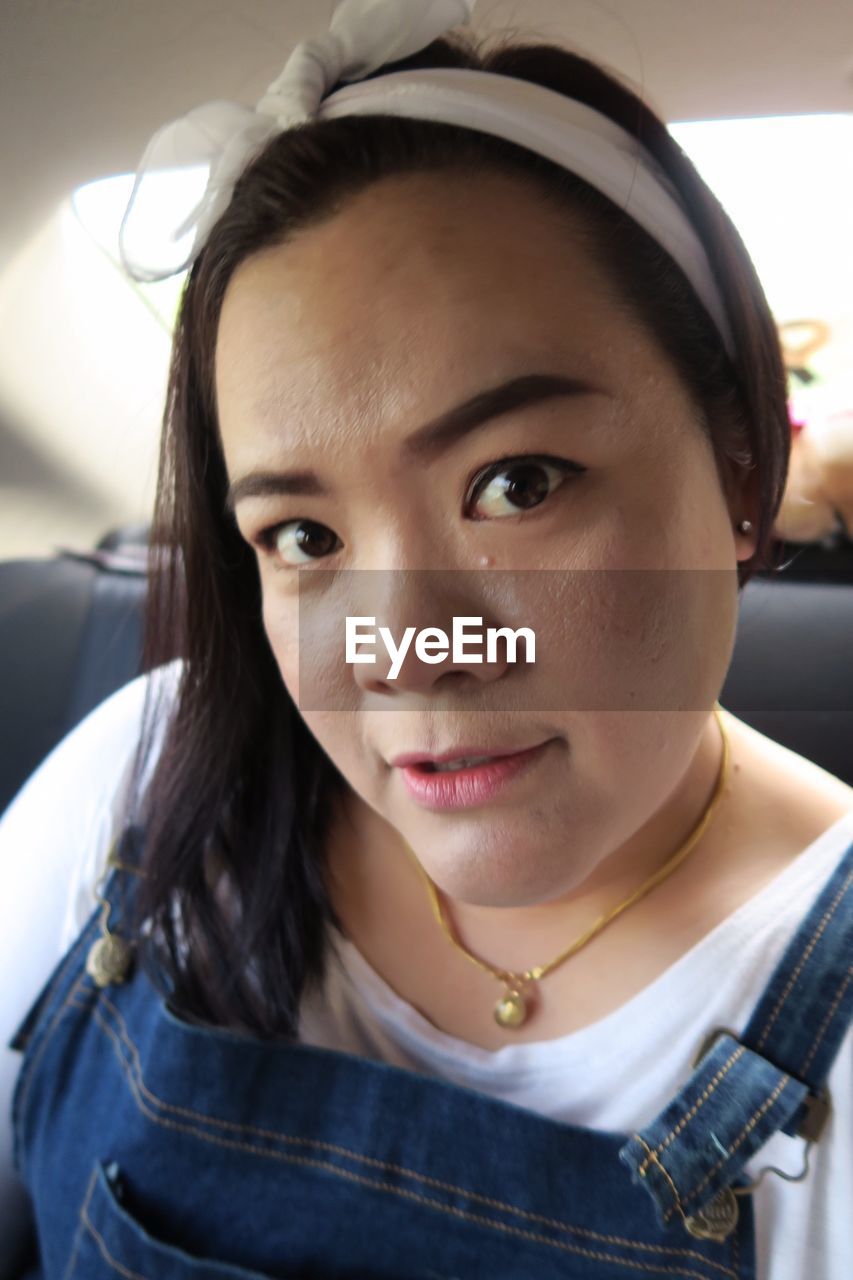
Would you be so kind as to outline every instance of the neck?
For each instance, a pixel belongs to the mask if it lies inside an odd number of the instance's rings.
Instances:
[[[625,898],[670,860],[694,829],[715,791],[722,762],[722,740],[714,715],[704,724],[694,753],[684,773],[661,806],[624,841],[598,859],[590,872],[568,890],[536,903],[496,906],[465,902],[441,892],[445,915],[460,941],[493,964],[520,970],[549,960],[595,920]],[[402,893],[415,910],[431,912],[426,888],[411,849],[397,831],[353,793],[349,793],[333,828],[329,863],[342,891],[353,901],[360,898],[362,911],[367,897],[379,894],[389,902],[399,902]],[[721,828],[726,828],[732,779],[736,766],[733,760],[728,785],[706,830],[671,879],[681,895],[694,875],[703,873],[719,851]],[[650,901],[665,888],[651,891]]]

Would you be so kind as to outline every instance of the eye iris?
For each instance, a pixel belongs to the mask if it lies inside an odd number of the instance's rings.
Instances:
[[[503,482],[504,496],[515,505],[524,508],[535,506],[548,495],[549,484],[547,475],[541,466],[534,464],[518,464],[504,474],[516,477],[521,476],[521,480],[513,478]]]
[[[307,554],[316,556],[326,554],[333,549],[335,536],[330,529],[311,521],[303,521],[296,527],[294,541],[297,548]]]

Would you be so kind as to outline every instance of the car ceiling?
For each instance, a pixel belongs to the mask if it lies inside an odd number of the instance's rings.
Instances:
[[[151,134],[162,124],[213,98],[254,103],[277,76],[298,40],[324,32],[337,5],[331,0],[0,0],[0,163],[3,175],[0,232],[0,556],[50,554],[58,545],[90,546],[107,528],[150,517],[170,336],[118,273],[86,259],[77,227],[74,253],[65,239],[69,197],[78,187],[100,177],[133,171]],[[477,34],[551,40],[586,53],[630,79],[669,122],[729,117],[853,111],[853,0],[478,0],[472,23]],[[792,155],[791,181],[802,181],[797,155]]]
[[[133,169],[152,130],[198,103],[218,96],[253,103],[279,71],[296,41],[324,30],[336,5],[329,0],[76,0],[4,0],[0,10],[0,114],[5,124],[0,141],[0,164],[5,177],[0,218],[0,266],[67,194],[87,180]],[[669,120],[853,110],[853,2],[849,0],[596,0],[479,0],[474,9],[474,28],[485,33],[505,28],[579,47],[645,86],[646,95]]]

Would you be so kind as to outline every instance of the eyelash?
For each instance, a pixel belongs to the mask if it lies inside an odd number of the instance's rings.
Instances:
[[[542,507],[570,475],[582,475],[587,469],[573,461],[546,454],[523,454],[504,457],[480,469],[466,491],[466,506],[482,491],[495,476],[515,465],[526,463],[545,463],[560,471],[563,476],[542,502],[535,504],[534,511]],[[285,526],[303,522],[320,524],[305,517],[292,517],[267,527],[256,535],[255,541],[268,555],[275,556],[276,550],[275,543],[277,535]],[[512,517],[486,517],[474,517],[478,522],[493,519],[507,519]],[[290,565],[283,562],[276,568],[291,569],[306,567]],[[522,518],[528,513],[520,508],[517,515]],[[319,561],[326,557],[315,557]]]

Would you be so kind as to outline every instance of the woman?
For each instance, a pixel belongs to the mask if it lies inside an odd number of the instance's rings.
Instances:
[[[558,47],[509,43],[488,53],[450,29],[471,6],[350,3],[338,8],[331,37],[298,49],[265,100],[213,146],[215,180],[193,215],[192,266],[178,321],[162,449],[145,677],[100,706],[40,768],[3,821],[2,847],[44,845],[28,873],[40,903],[54,883],[72,900],[57,969],[27,982],[8,1035],[25,1055],[14,1098],[17,1168],[36,1217],[40,1276],[526,1276],[839,1277],[849,1273],[851,1051],[844,953],[853,805],[851,788],[716,707],[732,648],[739,589],[768,557],[789,454],[785,380],[774,325],[748,258],[731,224],[650,109],[598,67]],[[398,642],[462,619],[529,632],[520,655],[500,647],[487,661]],[[344,661],[346,618],[383,625],[401,660]],[[181,265],[135,242],[129,217],[123,245],[129,271],[150,278]],[[46,804],[81,835],[53,836]]]

